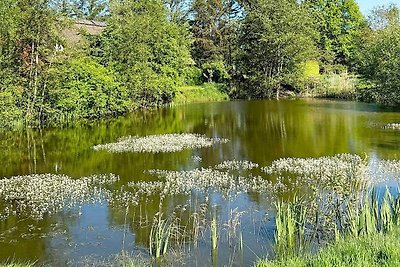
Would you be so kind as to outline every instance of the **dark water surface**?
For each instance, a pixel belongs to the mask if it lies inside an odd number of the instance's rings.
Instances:
[[[264,166],[281,157],[310,157],[329,156],[341,153],[351,153],[376,159],[400,159],[400,131],[384,130],[383,125],[390,123],[400,123],[400,113],[383,109],[371,104],[322,100],[283,100],[279,101],[241,101],[218,103],[195,104],[134,113],[122,118],[98,122],[89,125],[64,129],[28,130],[21,132],[0,134],[0,177],[41,173],[65,174],[74,178],[96,174],[113,173],[119,175],[121,179],[115,189],[131,181],[146,181],[156,179],[144,171],[152,169],[173,170],[189,170],[194,168],[212,166],[226,160],[248,160]],[[36,261],[54,266],[79,265],[84,262],[103,261],[124,250],[132,254],[148,255],[149,228],[140,226],[144,216],[151,219],[159,210],[158,198],[142,204],[146,211],[127,212],[124,205],[88,204],[75,211],[67,211],[36,221],[12,216],[0,223],[0,260],[12,259]],[[225,199],[216,192],[206,197],[193,195],[189,197],[177,196],[165,199],[161,208],[163,213],[168,215],[175,206],[190,202],[190,209],[197,211],[204,201],[218,206],[218,217],[223,222],[229,220],[232,209],[243,213],[241,227],[243,234],[244,256],[230,259],[235,252],[227,241],[220,244],[217,265],[221,266],[230,264],[248,266],[259,257],[272,253],[271,243],[274,227],[273,220],[266,219],[272,204],[260,194],[243,194],[232,200]],[[130,135],[146,135],[168,133],[198,133],[213,137],[228,138],[230,142],[207,148],[189,150],[173,153],[124,153],[114,154],[104,151],[93,151],[93,145],[114,142],[120,137]],[[205,237],[199,244],[196,251],[187,249],[184,253],[175,253],[174,257],[190,266],[210,266],[211,262],[209,239]],[[182,211],[182,221],[188,215]],[[195,160],[194,156],[202,157],[202,161]]]

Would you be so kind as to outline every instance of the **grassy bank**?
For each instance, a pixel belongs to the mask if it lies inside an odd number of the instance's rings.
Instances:
[[[305,89],[302,94],[308,97],[338,99],[359,101],[368,102],[380,102],[376,89],[374,91],[374,86],[372,82],[363,79],[356,75],[345,72],[338,74],[325,74],[315,77],[309,81]]]
[[[277,205],[276,225],[277,229],[275,234],[276,248],[276,259],[271,261],[263,260],[256,263],[255,267],[304,266],[320,266],[324,267],[333,266],[400,266],[400,213],[400,196],[397,192],[394,196],[387,190],[383,195],[372,189],[371,193],[366,190],[362,199],[356,199],[346,196],[343,202],[337,204],[336,210],[332,215],[333,229],[326,228],[326,233],[330,233],[323,243],[327,241],[329,245],[322,247],[318,254],[313,254],[312,244],[320,244],[320,240],[315,239],[316,234],[321,227],[315,226],[311,237],[306,234],[307,227],[311,227],[311,222],[307,222],[306,207],[304,203],[298,202]],[[354,207],[353,202],[359,202]]]
[[[206,83],[202,85],[190,86],[185,86],[178,88],[173,101],[172,104],[198,103],[203,102],[212,102],[229,100],[229,96],[222,90],[224,85],[215,83]]]
[[[346,73],[342,73],[340,74],[327,74],[321,75],[316,83],[314,88],[310,92],[312,96],[316,97],[329,98],[346,99],[351,100],[355,100],[357,97],[356,87],[359,82],[357,76]]]
[[[371,235],[360,237],[349,237],[341,239],[330,245],[324,248],[316,255],[307,255],[303,257],[283,258],[285,259],[273,261],[262,260],[257,263],[256,267],[290,267],[315,266],[315,267],[342,266],[400,266],[400,241],[399,237],[400,233],[400,226],[390,232],[385,234],[378,233]]]

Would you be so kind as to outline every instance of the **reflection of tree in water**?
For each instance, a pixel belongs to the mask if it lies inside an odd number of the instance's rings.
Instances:
[[[248,159],[265,165],[274,159],[286,156],[294,156],[299,157],[329,155],[346,152],[357,153],[373,149],[383,156],[389,157],[398,146],[398,136],[378,129],[366,128],[372,115],[378,121],[382,120],[393,121],[398,117],[391,113],[369,113],[357,112],[358,105],[352,110],[346,110],[346,105],[337,104],[338,108],[334,109],[328,104],[313,105],[314,101],[296,100],[294,101],[263,101],[199,104],[137,112],[121,118],[94,122],[63,129],[46,129],[41,131],[28,129],[23,131],[2,133],[0,142],[2,167],[0,176],[9,176],[37,172],[64,173],[75,177],[86,176],[96,172],[121,172],[122,178],[140,175],[141,170],[152,169],[163,157],[170,158],[169,154],[152,157],[147,155],[145,160],[141,160],[143,156],[130,153],[122,155],[112,155],[105,152],[96,152],[92,150],[93,145],[115,142],[119,138],[123,136],[190,132],[204,134],[210,137],[221,137],[230,139],[231,143],[211,149],[199,150],[204,161],[203,165],[215,165],[223,159]],[[121,161],[130,163],[122,165]]]
[[[0,220],[0,260],[4,260],[17,259],[21,261],[40,262],[50,260],[49,258],[54,258],[51,262],[60,262],[60,255],[66,255],[63,252],[53,253],[52,240],[56,239],[64,244],[58,246],[57,249],[62,248],[63,251],[70,249],[68,245],[70,241],[70,234],[67,226],[72,224],[76,221],[77,217],[67,213],[60,213],[60,214],[42,219],[38,221],[27,218],[23,218],[15,216],[10,216],[5,220]]]
[[[124,209],[120,208],[126,203],[115,203],[109,207],[109,216],[111,225],[123,228],[126,221],[130,230],[135,236],[135,244],[148,248],[149,244],[149,238],[152,225],[160,218],[169,222],[167,223],[174,223],[181,228],[181,238],[184,238],[188,241],[194,237],[190,235],[190,230],[193,229],[193,214],[198,214],[206,211],[209,204],[205,199],[205,197],[194,193],[190,196],[182,195],[169,196],[162,198],[156,195],[151,198],[140,198],[139,202],[135,205],[129,205],[128,209]]]
[[[390,113],[365,113],[362,109],[362,103],[348,110],[347,105],[337,101],[334,108],[327,102],[301,100],[289,101],[262,101],[236,102],[213,104],[199,104],[134,113],[122,118],[93,122],[85,126],[79,125],[64,129],[28,130],[0,134],[0,158],[2,165],[0,176],[8,176],[35,173],[64,173],[73,177],[87,176],[96,173],[115,173],[121,176],[121,180],[113,189],[117,189],[131,181],[154,181],[158,178],[142,172],[152,169],[177,170],[188,170],[199,167],[213,166],[225,160],[250,160],[264,166],[279,158],[286,157],[314,157],[346,152],[359,153],[373,151],[381,158],[388,158],[398,156],[400,140],[398,134],[378,128],[366,128],[371,120],[392,122],[400,119],[398,114]],[[221,137],[229,139],[230,143],[213,147],[165,154],[137,153],[112,154],[107,152],[96,152],[92,150],[93,145],[114,142],[122,136],[179,133],[185,132],[198,133],[213,137]],[[204,196],[198,196],[198,204],[194,204],[193,196],[189,197],[180,195],[164,198],[160,209],[160,196],[155,195],[150,200],[141,199],[137,207],[129,206],[127,219],[130,229],[134,234],[137,243],[147,248],[152,220],[160,210],[166,219],[174,212],[181,222],[189,221],[194,212],[198,212],[202,204],[209,208],[213,203],[205,201]],[[12,231],[7,241],[15,239],[17,243],[1,243],[0,257],[12,255],[22,259],[27,258],[40,259],[45,255],[48,238],[22,238],[17,236],[28,232],[28,222],[16,222],[20,219],[14,217],[0,223],[0,233],[6,233],[16,225],[17,229]],[[123,226],[125,221],[125,203],[114,203],[109,206],[109,219],[112,226]],[[248,201],[245,205],[256,204],[260,209],[268,209],[272,206],[268,198],[258,192],[251,192],[245,195]],[[38,235],[50,233],[58,219],[52,217],[37,223],[39,228]],[[278,194],[279,199],[291,199],[294,195],[302,193],[296,188],[290,188],[286,191]],[[201,156],[202,162],[193,162],[192,155]],[[192,206],[187,206],[188,199],[192,199]],[[253,175],[262,175],[256,169]],[[23,255],[24,251],[29,251],[28,255]]]

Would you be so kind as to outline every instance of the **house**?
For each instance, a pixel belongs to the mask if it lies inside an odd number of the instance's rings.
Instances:
[[[71,27],[67,28],[63,30],[63,35],[65,39],[66,43],[66,45],[71,47],[84,44],[85,40],[84,35],[86,34],[95,35],[99,35],[106,27],[106,23],[104,22],[95,21],[91,20],[76,20]]]

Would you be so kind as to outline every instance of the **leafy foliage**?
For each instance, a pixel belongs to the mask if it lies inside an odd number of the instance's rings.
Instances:
[[[192,56],[196,63],[203,71],[203,76],[207,82],[222,82],[229,78],[229,72],[231,72],[233,62],[234,52],[237,48],[236,38],[236,34],[238,27],[238,14],[240,11],[240,7],[237,1],[227,0],[194,0],[192,6],[192,19],[190,20],[191,30],[194,38],[194,42],[192,48]]]
[[[274,96],[279,96],[280,87],[287,82],[287,75],[295,70],[296,65],[312,58],[315,54],[315,41],[316,33],[313,28],[312,19],[301,5],[294,1],[284,0],[278,2],[270,0],[256,2],[253,7],[249,9],[243,23],[241,30],[239,42],[241,45],[241,54],[239,58],[240,69],[243,75],[243,81],[245,85],[243,93],[249,97],[261,98],[265,97],[270,98]]]
[[[52,0],[51,7],[61,15],[78,19],[99,20],[104,20],[108,13],[108,0]]]
[[[375,98],[380,103],[400,105],[400,46],[400,12],[396,7],[392,6],[385,10],[380,9],[375,12],[375,18],[371,21],[380,21],[379,25],[373,23],[371,27],[377,30],[368,32],[365,36],[362,43],[360,59],[360,71],[366,78],[370,79],[376,83]],[[380,22],[385,21],[384,24]]]
[[[19,117],[23,117],[28,125],[37,124],[37,120],[42,111],[43,97],[47,89],[44,74],[51,64],[56,52],[54,48],[59,40],[59,24],[56,23],[55,14],[49,7],[49,0],[29,0],[7,1],[9,0],[0,2],[0,9],[4,23],[0,23],[0,84],[1,86],[0,91],[3,95],[4,104],[9,108],[9,112],[2,112],[2,115],[7,114],[12,118]],[[21,25],[29,25],[29,27],[21,27]]]
[[[115,1],[111,4],[111,15],[108,26],[101,40],[101,62],[105,65],[110,66],[120,73],[123,84],[128,88],[130,97],[141,107],[158,105],[170,102],[173,98],[175,87],[182,82],[183,70],[192,63],[189,51],[190,39],[185,28],[167,20],[166,10],[161,1],[156,0],[146,1],[132,1],[123,2]]]
[[[122,114],[134,108],[160,106],[174,101],[179,95],[176,89],[191,85],[214,84],[224,84],[224,90],[238,98],[267,98],[310,92],[321,92],[325,96],[362,95],[366,98],[388,104],[399,104],[400,79],[398,75],[400,30],[399,10],[394,6],[376,8],[369,19],[370,23],[368,28],[355,0],[306,0],[302,1],[284,0],[277,1],[267,0],[124,0],[5,0],[0,3],[0,127],[12,127],[18,124],[40,127],[49,124],[56,124],[81,118],[94,119]],[[88,40],[80,45],[63,47],[66,43],[65,27],[71,27],[74,19],[102,20],[106,22],[105,30],[99,35],[81,34]],[[364,79],[362,83],[351,83],[350,90],[341,91],[342,83],[337,83],[329,77],[347,77],[347,69],[360,71]],[[368,86],[357,93],[359,84]]]
[[[357,47],[357,39],[363,31],[366,26],[366,21],[361,12],[358,5],[355,0],[305,0],[303,4],[307,7],[314,18],[314,23],[316,23],[320,36],[318,44],[322,54],[322,61],[326,64],[337,64],[348,65],[352,58],[354,51]]]
[[[129,103],[127,90],[117,82],[117,77],[114,73],[88,57],[84,57],[70,60],[49,70],[49,75],[52,82],[52,87],[46,96],[46,101],[45,112],[42,119],[52,124],[72,121],[80,118],[91,119],[114,116],[122,114],[128,110]]]

